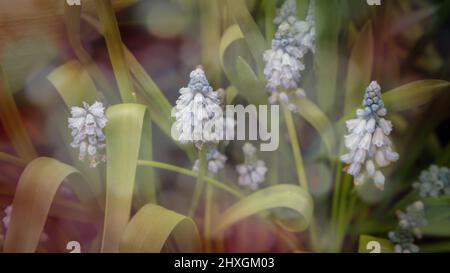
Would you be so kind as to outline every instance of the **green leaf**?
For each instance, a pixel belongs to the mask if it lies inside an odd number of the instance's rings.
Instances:
[[[70,166],[51,158],[41,157],[32,161],[25,169],[20,177],[12,205],[13,209],[11,215],[10,222],[7,230],[4,249],[5,252],[34,252],[39,242],[39,239],[44,227],[48,214],[56,193],[59,187],[64,180],[71,175],[80,173],[76,169]],[[78,193],[78,197],[84,201],[88,200],[86,195],[83,191],[82,185],[74,181],[72,184],[76,193]]]
[[[62,65],[50,73],[47,78],[53,84],[65,103],[69,108],[73,106],[82,106],[83,101],[91,104],[99,100],[97,89],[94,83],[89,75],[78,61],[74,60]]]
[[[129,103],[137,101],[133,94],[134,90],[127,61],[126,62],[119,29],[114,10],[110,0],[95,0],[97,13],[104,30],[104,37],[109,53],[110,59],[117,83],[121,96],[123,102]]]
[[[256,64],[258,76],[262,76],[263,72],[264,65],[263,60],[263,54],[266,49],[266,42],[258,27],[256,23],[252,17],[248,9],[244,0],[227,0],[227,7],[242,31],[244,37]]]
[[[296,0],[297,10],[297,14],[298,18],[302,19],[303,21],[306,17],[308,12],[308,10],[310,4],[310,0]]]
[[[8,84],[6,77],[1,66],[0,67],[0,120],[5,132],[18,155],[24,160],[29,161],[37,157],[37,152],[36,152],[22,120],[17,106]]]
[[[276,209],[276,214],[281,225],[288,230],[295,231],[302,231],[308,228],[313,214],[313,200],[307,192],[299,186],[289,185],[278,185],[260,190],[242,199],[227,210],[220,218],[221,219],[216,228],[216,232],[220,232],[246,217],[272,209]]]
[[[174,240],[178,252],[199,252],[201,244],[197,228],[193,220],[185,216],[158,206],[149,204],[140,209],[128,224],[123,235],[120,247],[120,252],[145,253],[157,253],[161,252],[164,246],[168,241],[171,236]]]
[[[259,80],[248,63],[241,57],[239,56],[236,63],[237,72],[239,76],[237,80],[239,81],[238,88],[239,91],[242,96],[247,99],[248,102],[255,105],[267,105],[267,96],[265,90],[265,86],[263,82]]]
[[[270,0],[263,0],[262,6],[264,7],[265,33],[268,46],[270,46],[272,40],[274,36],[276,30],[275,29],[274,21],[276,14],[276,1]]]
[[[421,106],[430,102],[431,101],[444,91],[448,90],[450,87],[450,82],[441,80],[422,80],[420,81],[412,82],[394,89],[383,94],[383,100],[389,112],[397,112],[412,109]]]
[[[226,103],[227,105],[231,105],[236,97],[238,93],[238,90],[233,86],[229,86],[225,91],[226,99]]]
[[[219,50],[220,62],[223,70],[226,72],[225,61],[224,62],[225,54],[225,53],[229,46],[236,41],[237,41],[244,38],[244,36],[239,26],[240,25],[235,24],[227,28],[222,36],[219,46]]]
[[[372,27],[372,23],[369,21],[363,28],[358,36],[352,51],[348,66],[348,68],[345,88],[345,113],[348,111],[353,109],[360,104],[365,90],[371,81],[372,73],[374,49],[373,50],[374,45]]]
[[[292,102],[298,106],[298,110],[300,115],[309,123],[316,129],[323,141],[326,148],[331,152],[334,148],[335,136],[332,125],[327,117],[318,106],[311,101],[306,98],[291,97]]]
[[[341,22],[340,9],[340,5],[339,1],[333,0],[316,0],[316,41],[317,51],[315,57],[315,69],[317,81],[317,94],[319,107],[328,115],[332,113],[335,98],[338,69],[338,40]]]
[[[120,104],[110,107],[107,111],[108,124],[105,129],[107,149],[107,176],[105,217],[102,248],[102,252],[117,252],[121,237],[129,220],[132,203],[134,186],[136,177],[137,163],[140,152],[146,107],[138,104]],[[155,181],[145,181],[145,183],[152,183]]]
[[[389,240],[366,235],[361,235],[359,238],[359,245],[358,252],[361,253],[391,253],[395,250],[393,245]]]

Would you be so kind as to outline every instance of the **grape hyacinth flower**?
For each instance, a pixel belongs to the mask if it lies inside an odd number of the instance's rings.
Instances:
[[[275,19],[275,23],[280,22],[277,31],[273,40],[271,49],[265,51],[263,57],[265,63],[264,74],[267,81],[266,89],[270,94],[269,102],[273,104],[279,102],[285,105],[292,111],[297,111],[296,106],[289,102],[289,93],[293,93],[301,98],[305,96],[304,90],[299,87],[299,83],[301,78],[301,72],[306,68],[301,59],[310,51],[315,52],[315,30],[314,7],[314,1],[311,1],[307,17],[305,21],[300,20],[296,17],[295,4],[288,0],[279,11],[277,18]]]
[[[10,205],[4,209],[4,218],[3,216],[2,221],[6,234],[6,232],[8,228],[9,227],[12,210],[12,206]],[[44,232],[42,232],[39,241],[42,242],[46,242],[48,239],[48,235]]]
[[[346,169],[347,173],[353,176],[355,185],[362,185],[366,179],[371,178],[378,189],[383,190],[385,183],[385,177],[379,168],[385,167],[399,159],[399,155],[393,151],[391,141],[388,137],[392,131],[392,123],[385,119],[387,112],[381,97],[381,89],[377,82],[373,81],[366,90],[363,102],[363,109],[356,110],[357,118],[346,122],[346,127],[348,128],[349,134],[345,136],[345,145],[350,151],[341,157],[341,161],[349,165]]]
[[[277,27],[278,26],[283,22],[287,20],[288,18],[297,16],[297,5],[296,0],[286,0],[277,11],[276,18],[275,16],[274,23]]]
[[[399,222],[396,230],[388,233],[388,237],[391,242],[395,245],[395,253],[419,253],[419,247],[414,244],[415,238],[416,237],[420,239],[422,237],[422,233],[421,229],[427,225],[427,221],[425,217],[424,205],[420,200],[410,205],[406,208],[406,212],[397,211],[397,215]]]
[[[420,249],[419,248],[418,246],[414,244],[414,237],[411,231],[407,229],[398,228],[394,231],[389,232],[388,237],[391,242],[395,245],[393,250],[397,253],[418,253]]]
[[[180,88],[180,96],[176,102],[174,113],[176,120],[174,127],[178,135],[177,138],[181,143],[193,143],[198,147],[205,143],[212,142],[217,142],[223,138],[223,112],[220,106],[220,98],[218,92],[214,92],[207,79],[203,70],[199,67],[190,73],[190,80],[187,87]]]
[[[264,161],[260,160],[256,157],[256,148],[250,143],[245,143],[243,147],[243,151],[245,159],[244,163],[236,166],[236,169],[239,175],[238,179],[238,183],[242,186],[248,187],[252,190],[257,190],[259,186],[265,179],[265,175],[267,171],[267,168]]]
[[[419,181],[414,183],[413,187],[418,190],[420,197],[431,197],[436,198],[440,197],[444,195],[450,195],[450,169],[446,167],[440,167],[435,165],[431,165],[429,169],[422,171],[419,178]]]
[[[427,225],[427,221],[425,217],[424,205],[421,201],[417,201],[411,205],[406,208],[406,212],[397,211],[397,216],[399,220],[399,227],[403,229],[408,229],[412,231],[420,239],[422,235],[420,229]]]
[[[213,148],[208,151],[206,155],[206,159],[208,170],[210,173],[217,174],[219,170],[224,168],[225,163],[227,159],[227,157],[219,152],[216,148]],[[192,169],[194,171],[198,171],[199,169],[199,160],[196,160]]]
[[[96,102],[91,106],[87,103],[83,101],[83,107],[71,107],[71,116],[68,120],[68,127],[72,130],[71,134],[73,138],[71,145],[74,148],[79,148],[79,159],[83,161],[86,156],[90,157],[90,167],[96,167],[101,162],[106,160],[106,156],[100,152],[106,147],[105,142],[105,136],[102,130],[103,130],[107,123],[107,119],[104,113],[105,108],[102,103]]]

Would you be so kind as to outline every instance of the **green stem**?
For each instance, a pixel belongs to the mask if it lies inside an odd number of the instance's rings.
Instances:
[[[190,207],[188,215],[192,218],[195,216],[196,209],[197,209],[200,199],[204,186],[204,178],[206,175],[206,151],[205,147],[201,147],[199,151],[199,169],[197,179],[195,186],[191,203],[191,207]]]
[[[121,96],[124,103],[128,103],[135,102],[135,96],[133,96],[133,87],[127,62],[126,62],[122,44],[122,42],[118,25],[112,5],[110,0],[97,0],[95,1],[99,18],[102,24],[104,35],[110,58],[110,59],[114,72]]]
[[[205,205],[204,226],[204,234],[205,246],[205,250],[207,253],[211,253],[212,251],[211,228],[212,216],[213,197],[214,193],[212,188],[211,185],[207,185],[206,188],[205,201]]]
[[[287,108],[283,106],[283,111],[288,132],[291,142],[293,155],[294,155],[296,169],[299,183],[301,187],[308,191],[308,185],[301,153],[299,141],[298,140],[294,122],[291,112]]]
[[[198,172],[194,172],[194,171],[176,166],[169,164],[160,162],[152,161],[139,160],[138,163],[139,166],[144,166],[157,168],[175,172],[185,175],[193,177],[197,177],[199,176]],[[206,176],[207,177],[204,177],[205,182],[206,182],[217,188],[218,188],[238,198],[243,198],[244,196],[243,194],[236,190],[230,187],[224,183],[216,180],[212,178]]]

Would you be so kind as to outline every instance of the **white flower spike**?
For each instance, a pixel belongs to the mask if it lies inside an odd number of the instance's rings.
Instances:
[[[289,102],[289,98],[288,93],[292,93],[300,97],[305,97],[305,91],[299,87],[301,74],[305,67],[302,61],[303,57],[309,52],[315,52],[315,20],[314,12],[315,0],[310,2],[307,18],[303,21],[298,19],[296,15],[296,6],[295,1],[288,0],[283,5],[279,11],[275,23],[279,26],[272,42],[272,48],[264,52],[263,58],[265,62],[264,74],[267,81],[266,89],[270,94],[269,102],[273,104],[279,102],[286,105],[292,111],[297,111],[296,106]]]
[[[346,124],[349,134],[345,136],[345,146],[349,149],[349,153],[341,156],[341,161],[349,165],[347,168],[347,173],[355,177],[354,181],[357,186],[363,184],[366,179],[372,179],[376,187],[383,191],[385,183],[385,177],[379,169],[385,167],[399,159],[399,155],[393,151],[391,142],[389,136],[392,130],[392,123],[385,119],[387,112],[381,97],[381,89],[377,82],[373,81],[366,90],[363,102],[363,109],[358,109],[356,113],[358,118],[347,121]]]
[[[106,147],[105,142],[105,137],[103,130],[107,123],[107,119],[104,114],[105,109],[102,103],[96,102],[90,106],[87,102],[83,102],[83,107],[71,107],[71,116],[68,120],[68,127],[72,130],[71,134],[73,138],[71,145],[74,148],[79,148],[79,159],[83,161],[87,155],[90,160],[90,167],[96,167],[101,162],[106,160],[106,156],[100,152]]]
[[[267,168],[264,161],[260,160],[256,157],[256,148],[250,143],[244,143],[243,150],[245,158],[245,162],[242,164],[236,166],[236,169],[239,175],[238,179],[238,183],[242,186],[248,187],[252,190],[257,190],[260,184],[265,181],[265,177],[267,170]]]
[[[203,143],[216,142],[223,139],[223,128],[224,124],[223,117],[223,112],[220,106],[220,98],[218,92],[214,92],[208,81],[202,68],[198,68],[191,72],[188,86],[180,89],[180,96],[176,102],[174,110],[174,115],[176,119],[175,128],[178,134],[177,138],[182,143],[193,143],[200,147]]]

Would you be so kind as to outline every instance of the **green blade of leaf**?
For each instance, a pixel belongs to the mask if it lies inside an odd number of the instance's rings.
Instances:
[[[242,31],[245,40],[255,61],[257,69],[257,74],[260,78],[263,74],[264,65],[263,60],[263,54],[266,49],[266,42],[258,27],[256,23],[252,17],[248,9],[244,0],[227,0],[227,7]]]
[[[30,161],[38,156],[35,150],[30,138],[29,137],[24,124],[22,121],[18,108],[15,102],[5,75],[1,66],[0,67],[0,120],[11,143],[19,156],[26,161]]]
[[[225,53],[226,51],[231,44],[239,40],[244,38],[244,36],[239,26],[240,25],[234,24],[226,29],[226,30],[222,36],[219,46],[219,50],[220,62],[222,68],[226,73],[225,61],[224,63]]]
[[[129,103],[131,102],[135,102],[136,98],[133,96],[134,90],[127,61],[126,62],[119,29],[113,7],[110,0],[95,0],[97,13],[104,30],[104,36],[108,50],[111,62],[121,96],[123,102]]]
[[[297,13],[298,19],[299,17],[302,21],[303,20],[306,18],[308,11],[309,6],[310,4],[310,0],[296,0]]]
[[[47,76],[48,80],[52,83],[68,107],[77,106],[81,106],[85,102],[91,104],[99,100],[97,89],[94,83],[87,72],[83,68],[79,61],[73,60],[62,65],[53,71]]]
[[[35,252],[46,221],[49,210],[58,188],[67,177],[73,174],[80,174],[77,170],[71,166],[65,164],[51,158],[42,157],[34,160],[27,166],[20,177],[12,205],[12,211],[9,225],[7,230],[4,248],[4,252]],[[74,190],[78,193],[79,198],[86,201],[88,196],[83,191],[81,183],[73,183]]]
[[[361,253],[392,253],[394,249],[393,245],[389,240],[366,235],[361,235],[359,238],[359,245],[358,252]]]
[[[361,102],[365,89],[369,85],[372,75],[374,48],[372,25],[370,20],[363,28],[358,36],[352,51],[349,61],[345,88],[345,108],[344,112],[351,110],[358,106]]]
[[[170,237],[174,238],[177,248],[179,252],[198,252],[200,249],[200,240],[197,228],[193,220],[185,216],[156,205],[149,204],[140,209],[128,224],[123,235],[120,247],[120,252],[159,253]]]
[[[69,42],[72,47],[75,54],[83,67],[92,77],[99,86],[101,91],[103,90],[108,101],[112,104],[120,102],[120,98],[117,93],[104,74],[90,56],[86,49],[84,48],[81,37],[81,17],[82,9],[81,5],[79,6],[74,6],[64,5],[64,16],[66,29]]]
[[[102,252],[117,252],[119,247],[120,239],[129,220],[131,210],[136,174],[138,157],[140,153],[143,126],[146,109],[145,105],[133,104],[120,104],[110,107],[107,111],[108,124],[105,129],[107,149],[107,184],[104,229],[102,247]]]
[[[276,208],[280,215],[288,215],[291,217],[279,217],[279,221],[282,226],[289,230],[296,231],[302,231],[308,228],[311,221],[313,210],[313,202],[311,197],[305,190],[300,187],[292,185],[278,185],[260,190],[242,199],[231,207],[220,217],[221,219],[216,228],[216,232],[220,232],[241,220],[252,215]],[[279,209],[291,209],[287,212],[295,211],[295,216],[291,213],[284,214],[285,211]]]
[[[237,72],[239,76],[237,80],[239,81],[238,88],[239,91],[242,96],[247,99],[248,102],[255,105],[267,105],[267,96],[265,92],[265,87],[263,82],[259,80],[248,63],[241,57],[239,56],[236,63]]]
[[[441,80],[422,80],[420,81],[412,82],[394,89],[383,94],[383,100],[389,112],[397,112],[415,108],[421,106],[430,102],[431,101],[444,91],[449,90],[450,86],[450,82]]]
[[[341,22],[341,18],[339,13],[340,5],[339,1],[333,0],[316,0],[316,41],[317,51],[315,57],[315,69],[317,80],[317,92],[318,104],[323,111],[328,115],[332,114],[333,104],[335,98],[338,69],[338,39]]]
[[[323,141],[329,152],[333,151],[335,139],[335,137],[332,125],[327,117],[316,104],[306,98],[300,98],[296,97],[291,99],[293,103],[298,106],[298,110],[300,115],[309,123],[316,129]]]

